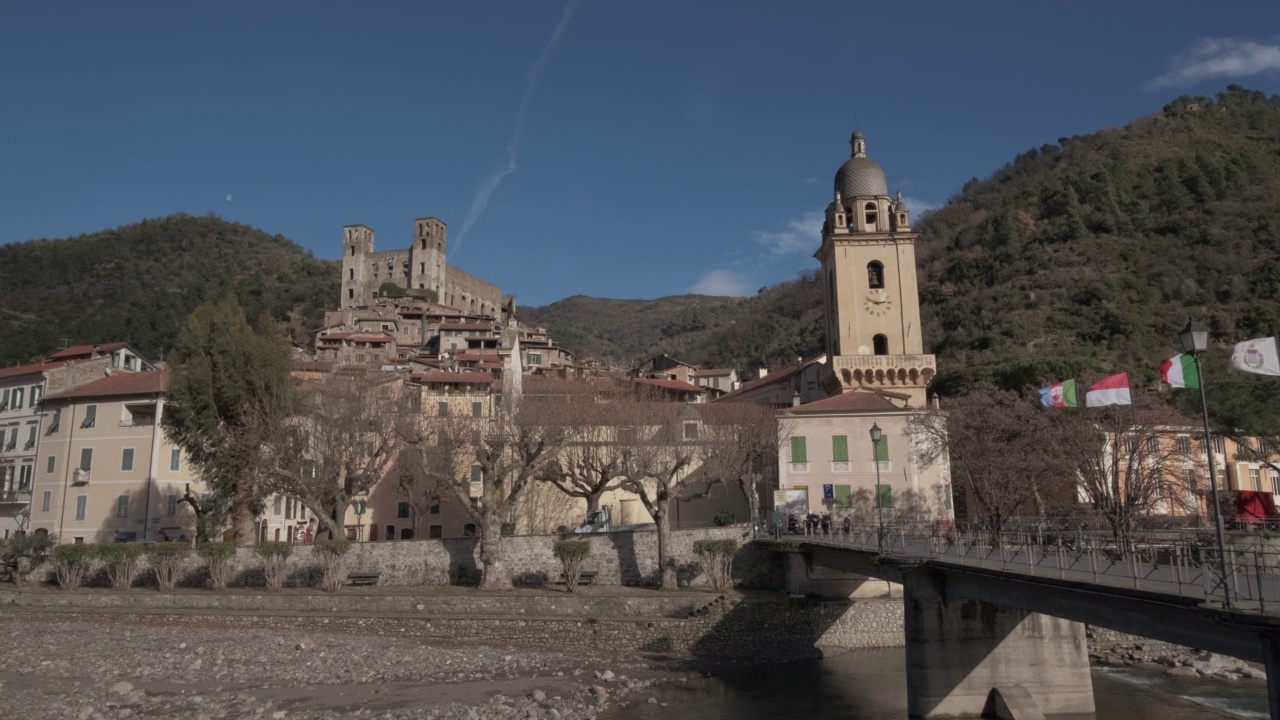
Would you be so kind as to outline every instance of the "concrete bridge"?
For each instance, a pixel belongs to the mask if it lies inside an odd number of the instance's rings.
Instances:
[[[898,529],[857,528],[827,535],[783,536],[756,540],[786,555],[788,589],[791,593],[846,597],[865,577],[891,581],[903,587],[909,715],[915,719],[990,714],[1026,720],[1044,715],[1087,714],[1095,712],[1085,633],[1086,624],[1260,662],[1265,664],[1272,719],[1280,720],[1280,613],[1280,584],[1274,574],[1279,563],[1257,553],[1233,555],[1227,576],[1237,599],[1231,608],[1224,606],[1225,583],[1213,557],[1201,548],[1173,543],[1129,547],[1123,552],[1095,538],[1027,535],[995,542],[979,537],[919,537]]]

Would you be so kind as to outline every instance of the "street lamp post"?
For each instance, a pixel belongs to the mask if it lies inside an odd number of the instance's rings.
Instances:
[[[1179,334],[1179,339],[1185,353],[1189,354],[1194,358],[1201,398],[1205,447],[1209,468],[1210,487],[1219,557],[1219,571],[1223,581],[1224,605],[1227,609],[1232,606],[1232,586],[1234,578],[1228,576],[1227,570],[1225,534],[1216,477],[1215,465],[1205,390],[1205,379],[1200,360],[1200,354],[1207,349],[1208,337],[1208,328],[1193,321],[1189,321],[1185,328]]]
[[[362,517],[366,509],[367,501],[362,499],[352,500],[352,505],[357,517],[357,542],[363,542],[363,528]]]
[[[872,443],[872,457],[876,473],[876,482],[874,494],[877,512],[877,548],[879,554],[883,554],[883,505],[881,495],[880,464],[877,453],[882,434],[881,430],[875,422],[869,431]]]

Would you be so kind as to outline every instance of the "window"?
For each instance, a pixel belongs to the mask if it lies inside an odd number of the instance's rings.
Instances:
[[[406,501],[399,501],[397,507],[397,518],[410,518],[410,504]]]
[[[75,513],[74,517],[75,521],[84,521],[86,517],[87,505],[87,495],[78,495],[76,498]]]
[[[178,494],[170,494],[167,496],[166,513],[166,517],[175,517],[177,513],[179,498]]]
[[[481,465],[477,464],[472,464],[470,478],[470,482],[475,483],[479,483],[483,481],[483,474]]]
[[[943,504],[945,509],[950,510],[954,509],[952,490],[952,484],[945,484],[942,489],[943,495]]]
[[[34,472],[34,464],[27,463],[19,466],[19,478],[18,487],[19,491],[30,491]]]
[[[33,424],[29,426],[28,438],[24,446],[24,450],[30,450],[34,448],[36,444],[37,426]]]
[[[10,389],[7,388],[0,392],[0,411],[4,411],[8,409],[10,397]]]
[[[433,498],[432,501],[429,512],[433,515],[439,515],[441,510],[440,500],[439,498]]]
[[[50,474],[54,473],[56,460],[55,456],[51,455],[47,457],[46,466],[46,473]]]
[[[1249,468],[1249,477],[1251,488],[1255,491],[1262,491],[1260,471],[1258,468]]]
[[[890,508],[894,507],[892,490],[891,486],[887,484],[880,484],[876,486],[877,490],[877,508]]]
[[[293,520],[295,517],[295,501],[291,498],[285,498],[285,520]]]
[[[280,495],[276,495],[273,501],[273,515],[280,516],[283,511],[284,498]]]
[[[884,288],[884,276],[883,265],[877,261],[872,261],[867,267],[869,288],[874,289],[879,289]]]
[[[181,450],[176,448],[171,449],[170,460],[170,471],[177,472],[181,470]]]
[[[449,405],[447,401],[439,401],[437,404],[437,416],[444,417],[449,415]]]
[[[1213,440],[1214,451],[1220,455],[1225,455],[1225,445],[1223,437],[1214,437]]]
[[[889,462],[889,456],[888,441],[889,439],[887,435],[882,434],[878,442],[874,443],[874,460],[878,462]]]
[[[41,512],[50,512],[52,491],[46,490],[42,493],[41,508]]]
[[[834,497],[836,501],[835,507],[842,509],[848,509],[852,507],[852,497],[851,486],[847,485],[834,485]]]
[[[1197,476],[1194,470],[1190,468],[1185,468],[1183,471],[1183,482],[1189,492],[1195,493],[1198,486]]]
[[[689,422],[691,423],[685,423],[683,427],[684,435],[684,440],[692,440],[697,439],[698,433],[698,427],[696,423]]]
[[[30,387],[30,398],[29,407],[34,408],[39,404],[42,396],[42,388],[38,385],[34,385]]]
[[[875,355],[889,355],[888,341],[887,336],[882,334],[878,334],[873,337],[873,349]]]
[[[832,437],[832,470],[836,472],[846,472],[850,470],[849,462],[848,439],[846,435],[836,435]]]
[[[116,506],[115,518],[127,518],[129,515],[129,495],[126,493],[118,496]]]
[[[542,353],[527,353],[527,360],[526,364],[531,365],[542,365]]]
[[[429,538],[434,539],[441,539],[443,536],[443,527],[440,525],[431,525],[429,528]]]
[[[393,525],[385,525],[385,539],[389,541],[394,541],[396,538],[396,533],[395,535],[396,527]]]
[[[12,403],[10,409],[15,410],[22,409],[23,405],[24,388],[14,388],[12,391]]]
[[[791,439],[791,450],[790,461],[793,463],[803,463],[807,462],[807,453],[806,438],[803,436],[793,436]]]
[[[1155,436],[1149,436],[1147,439],[1147,451],[1150,453],[1159,453],[1159,438]]]
[[[478,536],[477,525],[473,523],[468,523],[464,525],[463,532],[463,536],[469,538],[474,538]]]
[[[61,415],[61,408],[54,410],[53,415],[47,434],[53,434],[59,430]]]
[[[482,402],[478,401],[473,401],[471,405],[471,413],[472,417],[481,417],[483,407]]]
[[[96,414],[97,406],[92,404],[85,407],[85,415],[80,428],[91,428],[95,426],[96,422]]]
[[[1271,490],[1272,494],[1280,495],[1280,471],[1272,469],[1270,474],[1271,478]]]
[[[866,227],[869,229],[874,229],[877,223],[876,203],[869,202],[864,205],[864,216]]]
[[[410,527],[405,527],[400,530],[400,540],[413,540],[413,529]]]
[[[1190,437],[1184,435],[1177,438],[1176,448],[1178,453],[1184,455],[1190,454],[1191,450],[1191,442]]]
[[[1127,453],[1132,454],[1137,453],[1138,443],[1138,439],[1133,436],[1125,436],[1125,449]]]
[[[81,451],[79,469],[87,471],[91,469],[92,464],[93,450],[92,448],[83,448]]]
[[[8,441],[4,448],[6,450],[14,450],[17,445],[18,428],[15,427],[10,430],[10,436]]]
[[[122,453],[121,471],[132,471],[134,463],[134,448],[125,448]]]

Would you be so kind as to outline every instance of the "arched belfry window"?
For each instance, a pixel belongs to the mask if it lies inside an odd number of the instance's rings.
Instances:
[[[876,334],[873,339],[874,355],[889,355],[888,344],[888,337],[882,334]]]
[[[877,223],[877,208],[875,203],[869,202],[866,203],[864,208],[865,214],[865,224],[868,229],[875,228]]]
[[[869,288],[875,289],[884,288],[884,272],[883,265],[877,261],[871,261],[867,267]]]

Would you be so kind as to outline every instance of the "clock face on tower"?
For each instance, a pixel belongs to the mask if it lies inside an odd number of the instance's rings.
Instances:
[[[892,307],[892,300],[889,294],[883,289],[869,290],[864,299],[863,306],[867,313],[874,317],[879,317],[885,315],[891,311]]]

